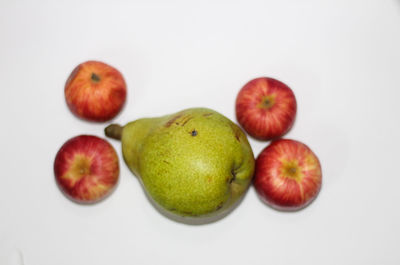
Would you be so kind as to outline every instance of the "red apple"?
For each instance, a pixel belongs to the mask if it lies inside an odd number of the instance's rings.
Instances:
[[[65,87],[65,96],[68,107],[73,113],[79,117],[87,120],[101,122],[109,120],[116,116],[121,111],[126,99],[126,85],[123,76],[118,70],[107,64],[97,61],[88,61],[78,65],[72,72],[66,82]]]
[[[317,157],[308,146],[298,141],[285,139],[280,139],[274,141],[261,152],[256,160],[256,165],[254,183],[255,189],[262,200],[274,208],[281,210],[298,210],[308,205],[317,195],[321,187],[322,180],[322,176],[320,163]]]
[[[81,135],[70,139],[60,148],[56,156],[54,164],[54,170],[56,182],[62,191],[71,199],[77,202],[84,203],[93,203],[98,201],[109,195],[116,185],[119,177],[119,162],[117,154],[114,148],[105,140],[96,136],[86,135]]]
[[[236,115],[239,123],[249,135],[261,140],[270,140],[281,136],[288,132],[295,120],[297,106],[295,97],[293,91],[285,84],[275,79],[266,77],[261,77],[250,81],[239,91],[236,101]]]

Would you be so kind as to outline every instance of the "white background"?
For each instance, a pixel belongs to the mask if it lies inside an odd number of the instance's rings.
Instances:
[[[0,264],[50,265],[171,264],[400,264],[400,226],[400,140],[400,0],[219,1],[84,1],[3,1],[0,7]],[[252,186],[240,206],[228,216],[214,223],[198,226],[177,223],[159,214],[146,198],[138,181],[129,171],[121,159],[120,183],[111,197],[93,206],[77,205],[64,197],[54,183],[53,160],[60,146],[71,137],[81,134],[91,134],[103,137],[103,129],[107,124],[88,123],[73,116],[66,106],[63,92],[65,80],[76,65],[90,59],[101,60],[114,66],[122,72],[128,85],[127,107],[112,122],[124,123],[142,117],[164,115],[189,107],[206,107],[214,109],[235,121],[234,102],[238,91],[250,79],[261,76],[275,77],[288,84],[294,90],[298,103],[298,114],[294,127],[286,137],[299,140],[309,145],[321,160],[323,171],[323,187],[316,201],[302,211],[289,213],[275,211],[261,202]],[[256,155],[269,144],[249,139]],[[110,140],[120,156],[120,142]]]

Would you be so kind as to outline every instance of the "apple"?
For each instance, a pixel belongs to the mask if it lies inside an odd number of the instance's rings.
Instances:
[[[77,116],[86,120],[100,122],[108,121],[117,115],[121,110],[126,100],[126,84],[122,75],[118,70],[111,66],[102,62],[96,61],[88,61],[78,65],[72,72],[66,81],[64,93],[67,104],[70,110]]]
[[[239,123],[249,135],[260,140],[270,140],[280,137],[289,131],[293,124],[295,119],[297,107],[296,99],[292,90],[285,84],[275,79],[267,77],[261,77],[252,80],[245,84],[239,92],[236,99],[236,116]]]
[[[67,140],[59,150],[55,158],[54,167],[55,178],[58,185],[66,196],[76,202],[83,203],[92,203],[97,202],[109,195],[115,187],[118,181],[119,175],[119,162],[117,154],[112,145],[105,140],[96,136],[88,135],[80,135]]]
[[[277,210],[292,211],[301,209],[308,205],[317,195],[320,191],[322,180],[321,166],[319,160],[309,147],[298,141],[286,139],[279,139],[274,141],[261,152],[256,160],[256,164],[254,182],[254,186],[260,198],[266,203]]]

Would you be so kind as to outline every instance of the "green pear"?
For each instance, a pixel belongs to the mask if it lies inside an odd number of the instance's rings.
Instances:
[[[245,193],[251,182],[254,171],[255,164],[253,152],[243,131],[229,119],[213,110],[204,108],[191,108],[173,114],[155,118],[143,118],[129,123],[122,127],[113,123],[105,129],[106,136],[122,140],[122,152],[126,163],[129,168],[139,179],[148,195],[162,209],[177,216],[190,217],[210,216],[229,210]]]

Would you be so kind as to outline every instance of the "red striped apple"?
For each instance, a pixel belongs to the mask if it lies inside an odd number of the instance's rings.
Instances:
[[[285,84],[275,79],[267,77],[261,77],[250,81],[240,90],[236,99],[236,115],[239,123],[249,135],[261,140],[268,140],[277,138],[283,135],[289,131],[293,124],[295,119],[297,107],[295,96],[292,90]]]
[[[72,72],[66,82],[64,91],[67,104],[70,110],[78,117],[91,121],[102,122],[107,121],[113,118],[121,111],[126,99],[126,84],[122,75],[118,70],[111,66],[99,61],[88,61],[78,65]]]
[[[276,209],[289,211],[302,209],[306,206],[316,197],[320,190],[322,181],[322,176],[320,163],[317,157],[308,146],[298,141],[286,139],[280,139],[274,141],[261,152],[256,160],[256,165],[254,183],[255,188],[260,198],[266,203]]]
[[[59,149],[54,162],[54,170],[56,182],[65,195],[74,201],[81,203],[92,203],[97,202],[109,195],[116,186],[119,176],[119,162],[117,154],[114,148],[105,140],[96,136],[86,135],[81,135],[70,139]]]

